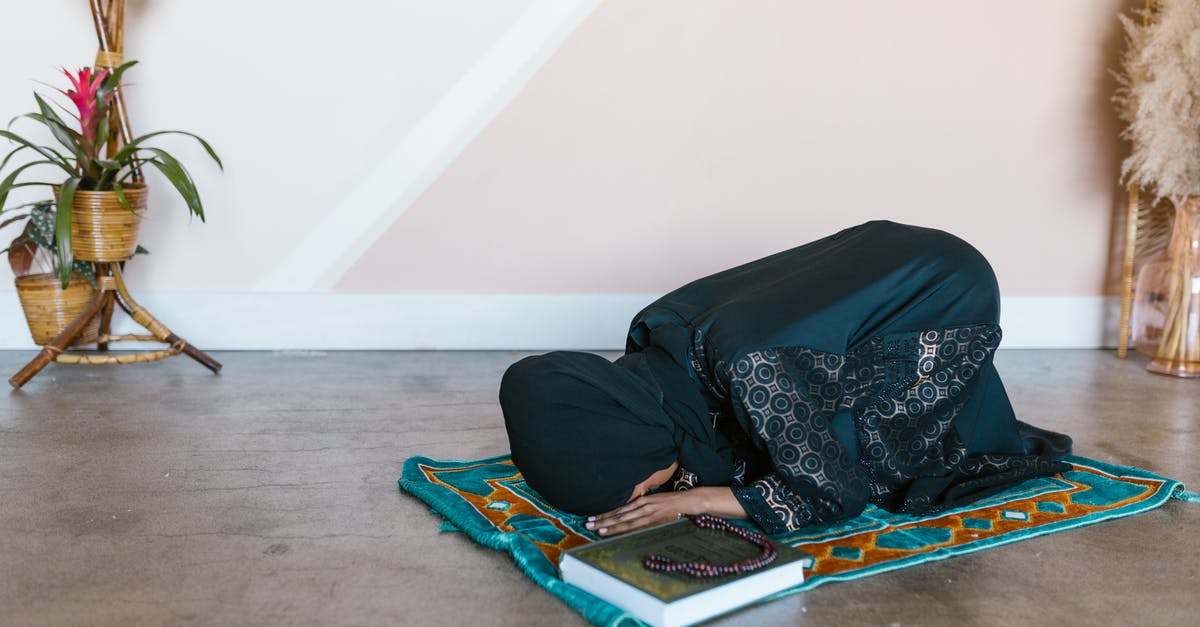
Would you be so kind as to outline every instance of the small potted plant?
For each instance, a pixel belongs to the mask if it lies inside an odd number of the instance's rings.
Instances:
[[[137,62],[131,61],[111,70],[84,68],[74,73],[64,70],[71,84],[71,89],[59,90],[74,104],[74,125],[63,119],[49,102],[35,93],[38,111],[18,117],[36,122],[47,128],[59,146],[40,145],[10,131],[2,130],[0,136],[17,144],[0,162],[0,176],[16,155],[26,153],[35,159],[16,166],[0,181],[0,212],[13,188],[40,185],[53,187],[55,194],[54,240],[57,253],[57,273],[63,288],[69,284],[74,261],[103,262],[125,261],[134,254],[137,244],[137,228],[146,203],[146,187],[140,182],[142,170],[153,169],[161,173],[183,199],[190,213],[204,220],[204,210],[196,187],[186,168],[170,152],[148,144],[148,139],[167,134],[180,134],[195,138],[220,168],[221,161],[208,143],[196,135],[181,131],[157,131],[138,136],[120,145],[110,134],[110,113],[123,73]],[[67,177],[59,182],[21,181],[23,173],[39,167],[61,169]]]
[[[1158,0],[1158,11],[1146,15],[1142,24],[1123,17],[1129,43],[1118,77],[1122,84],[1115,99],[1126,126],[1123,136],[1131,142],[1131,154],[1123,165],[1123,175],[1129,183],[1152,191],[1157,199],[1168,198],[1175,207],[1172,231],[1165,253],[1144,263],[1138,275],[1132,322],[1136,347],[1153,359],[1147,367],[1151,372],[1186,377],[1200,377],[1200,3],[1195,0]]]
[[[96,279],[93,266],[90,262],[74,261],[67,286],[60,285],[58,268],[59,258],[54,236],[55,213],[53,201],[42,201],[11,208],[7,219],[0,223],[0,228],[24,225],[5,251],[16,280],[17,291],[34,343],[43,345],[49,342],[85,309],[94,296]],[[82,335],[84,341],[97,335],[99,318],[92,318]]]

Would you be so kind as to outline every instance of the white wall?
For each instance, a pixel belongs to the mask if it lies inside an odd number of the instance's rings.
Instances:
[[[1113,84],[1106,72],[1121,45],[1115,16],[1126,0],[1024,0],[800,1],[468,0],[327,3],[130,0],[126,57],[140,59],[127,91],[135,132],[181,127],[209,138],[227,163],[222,175],[186,140],[165,142],[191,165],[210,217],[205,225],[188,219],[181,203],[160,184],[141,241],[153,254],[128,265],[133,291],[178,333],[208,348],[619,348],[627,318],[642,304],[682,281],[806,241],[847,224],[881,216],[945,228],[971,240],[994,262],[1004,292],[1007,346],[1093,346],[1112,343],[1116,323],[1111,295],[1113,216],[1121,194],[1114,180],[1122,149],[1108,101]],[[32,110],[31,90],[63,85],[56,68],[89,64],[96,48],[86,2],[43,0],[5,7],[6,36],[0,40],[0,117]],[[0,348],[29,348],[13,292],[0,289]]]

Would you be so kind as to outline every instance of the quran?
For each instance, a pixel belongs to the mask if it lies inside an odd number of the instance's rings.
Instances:
[[[574,548],[564,553],[558,566],[563,580],[623,609],[637,618],[657,627],[688,625],[728,612],[802,583],[805,569],[814,563],[811,556],[790,546],[768,539],[779,553],[771,563],[748,572],[712,577],[696,577],[681,573],[658,572],[645,567],[642,562],[653,554],[680,562],[705,561],[714,565],[728,564],[755,558],[761,549],[741,538],[718,530],[700,528],[690,520],[684,519]]]

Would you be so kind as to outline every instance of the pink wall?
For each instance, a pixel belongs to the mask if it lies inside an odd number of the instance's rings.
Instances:
[[[468,146],[333,286],[340,292],[656,293],[696,276],[773,252],[867,219],[886,218],[950,229],[974,243],[991,259],[1008,296],[1095,296],[1106,291],[1121,147],[1108,99],[1115,84],[1107,74],[1122,43],[1115,14],[1127,4],[1121,0],[989,1],[717,2],[608,0],[599,6]]]

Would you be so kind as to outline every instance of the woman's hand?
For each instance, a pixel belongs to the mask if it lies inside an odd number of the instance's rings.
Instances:
[[[746,512],[728,487],[700,487],[684,491],[656,493],[641,496],[612,511],[589,518],[586,527],[601,536],[609,536],[676,520],[682,515],[707,513],[730,518],[745,518]]]

